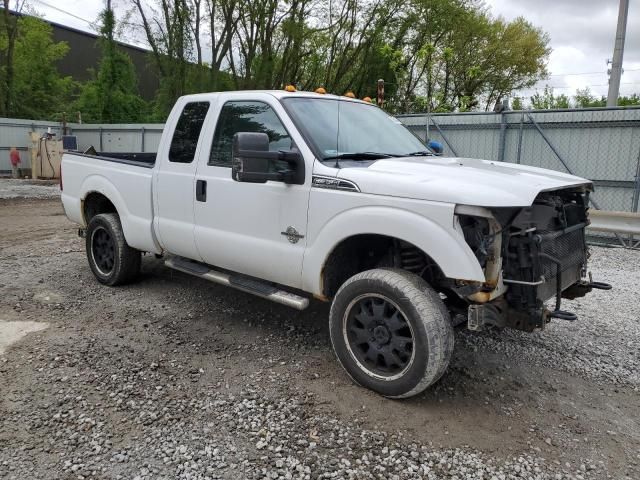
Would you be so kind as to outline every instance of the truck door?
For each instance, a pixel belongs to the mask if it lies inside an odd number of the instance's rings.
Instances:
[[[201,260],[195,244],[194,235],[194,209],[195,175],[197,167],[196,156],[199,148],[201,133],[210,105],[210,101],[191,101],[176,105],[175,110],[180,112],[179,116],[172,114],[165,128],[167,133],[173,131],[172,135],[165,135],[159,149],[157,161],[159,166],[156,172],[154,188],[156,200],[155,225],[157,234],[162,246],[166,251],[192,259]]]
[[[263,132],[269,134],[271,151],[285,150],[304,143],[279,102],[272,95],[256,93],[250,102],[245,95],[226,94],[218,101],[219,113],[208,151],[200,161],[196,176],[195,235],[197,248],[206,263],[259,278],[294,287],[301,287],[302,262],[306,241],[307,213],[310,189],[311,167],[306,167],[305,185],[290,185],[274,180],[263,184],[235,182],[231,174],[231,152],[233,135],[238,132]],[[307,161],[310,153],[306,148]]]

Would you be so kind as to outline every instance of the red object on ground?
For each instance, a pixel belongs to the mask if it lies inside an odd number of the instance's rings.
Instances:
[[[10,159],[12,166],[16,167],[17,166],[21,163],[20,153],[16,150],[12,150],[11,152],[10,150]]]

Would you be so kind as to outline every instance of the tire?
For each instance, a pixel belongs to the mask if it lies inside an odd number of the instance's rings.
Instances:
[[[113,213],[95,215],[88,224],[86,235],[86,253],[89,265],[94,275],[98,281],[106,285],[113,286],[129,283],[136,277],[140,270],[141,260],[141,252],[130,247],[126,242],[118,215]]]
[[[334,350],[342,366],[356,383],[389,398],[407,398],[418,394],[440,379],[449,364],[454,346],[454,334],[448,312],[440,297],[423,279],[409,272],[397,269],[374,269],[357,274],[346,281],[336,293],[330,311],[330,335]]]

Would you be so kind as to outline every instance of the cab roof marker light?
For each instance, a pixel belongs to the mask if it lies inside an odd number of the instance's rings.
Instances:
[[[284,90],[288,92],[296,92],[297,90],[295,86],[290,84],[285,86]]]
[[[315,93],[324,95],[325,94],[327,93],[324,87],[319,87],[315,89]]]
[[[352,98],[356,98],[355,94],[351,91],[347,91],[344,95],[345,97]]]

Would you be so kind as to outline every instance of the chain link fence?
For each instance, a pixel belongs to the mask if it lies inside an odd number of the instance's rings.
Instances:
[[[549,111],[508,111],[500,113],[470,113],[398,115],[399,119],[425,141],[433,139],[443,143],[446,155],[477,158],[514,163],[566,172],[593,180],[595,187],[593,206],[600,209],[633,212],[639,212],[640,182],[640,108],[605,108]]]
[[[470,113],[398,115],[399,119],[424,140],[437,140],[443,144],[445,155],[479,158],[525,165],[566,172],[594,181],[595,191],[591,198],[593,207],[597,209],[640,213],[640,108],[598,108],[594,109],[573,109],[550,111],[506,111],[498,113]],[[602,243],[625,244],[625,240],[619,235],[593,233],[591,240]],[[634,245],[633,235],[626,240],[629,245]]]

